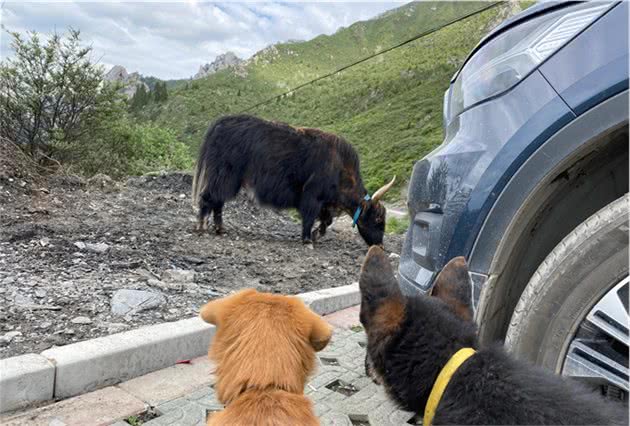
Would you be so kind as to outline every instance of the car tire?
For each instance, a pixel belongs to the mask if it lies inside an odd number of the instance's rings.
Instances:
[[[525,359],[560,374],[569,345],[585,317],[599,300],[628,275],[628,193],[602,209],[581,224],[561,241],[546,258],[534,274],[523,292],[512,316],[505,342],[507,349],[521,359]]]

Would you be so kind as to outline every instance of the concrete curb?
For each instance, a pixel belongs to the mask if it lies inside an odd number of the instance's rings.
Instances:
[[[174,322],[145,327],[114,335],[89,340],[44,351],[40,354],[55,364],[55,375],[54,398],[64,398],[77,395],[133,378],[174,364],[179,360],[202,356],[208,349],[215,328],[198,318],[193,318]]]
[[[40,354],[28,354],[0,360],[0,394],[0,413],[24,407],[31,404],[57,398],[66,398],[125,381],[173,365],[179,360],[190,359],[206,355],[216,328],[197,318],[191,318],[174,322],[149,326],[125,332],[46,350]],[[358,283],[345,286],[306,293],[298,295],[312,310],[321,315],[332,313],[361,303]]]
[[[355,305],[360,304],[361,298],[358,283],[339,287],[319,290],[298,295],[304,302],[312,310],[320,315],[326,315]]]
[[[6,359],[0,360],[0,412],[8,411],[43,400],[48,400],[53,398],[55,369],[54,365],[43,356],[35,354],[27,354]]]

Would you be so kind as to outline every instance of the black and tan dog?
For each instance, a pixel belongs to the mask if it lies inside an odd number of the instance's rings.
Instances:
[[[609,403],[572,380],[559,377],[541,369],[513,359],[498,345],[485,348],[478,347],[475,325],[472,321],[470,287],[466,263],[463,258],[455,258],[445,266],[436,280],[433,296],[404,297],[401,292],[385,253],[379,247],[371,247],[361,270],[360,285],[362,297],[360,319],[368,335],[366,368],[375,381],[384,385],[388,395],[404,409],[424,415],[424,424],[501,424],[505,425],[564,424],[582,425],[591,424],[628,424],[627,414],[620,404]]]

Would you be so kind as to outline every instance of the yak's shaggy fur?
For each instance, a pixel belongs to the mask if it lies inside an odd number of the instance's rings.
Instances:
[[[297,208],[302,218],[302,238],[305,243],[310,243],[312,238],[323,235],[335,216],[344,212],[352,216],[360,205],[363,209],[358,222],[359,232],[368,244],[382,244],[385,225],[385,209],[375,195],[373,200],[367,201],[363,199],[367,192],[361,180],[359,158],[353,147],[343,139],[333,134],[310,128],[294,128],[284,123],[272,122],[246,115],[220,117],[209,129],[200,150],[193,182],[193,208],[198,207],[198,230],[207,230],[207,217],[212,210],[216,233],[223,233],[222,210],[225,202],[233,198],[242,187],[253,193],[261,204],[280,209]],[[318,231],[312,234],[312,229],[316,219],[320,221]]]
[[[247,289],[225,298],[209,302],[201,309],[200,316],[204,321],[216,325],[217,329],[208,355],[216,364],[216,391],[220,402],[227,406],[223,411],[213,414],[208,420],[207,425],[251,426],[319,425],[313,411],[312,403],[303,394],[305,383],[315,368],[315,352],[325,348],[331,337],[332,329],[322,318],[310,310],[298,298],[258,292],[252,289]]]
[[[424,413],[426,403],[438,374],[453,354],[463,347],[474,347],[478,352],[462,364],[452,377],[437,407],[433,424],[516,425],[587,425],[628,424],[627,412],[618,404],[610,403],[577,383],[512,358],[498,345],[479,349],[470,306],[471,290],[466,263],[462,257],[454,259],[446,265],[436,280],[433,297],[419,295],[408,298],[402,295],[386,255],[379,247],[371,247],[361,270],[360,285],[362,297],[360,318],[368,334],[366,368],[371,376],[384,386],[389,396],[404,409],[420,414]]]

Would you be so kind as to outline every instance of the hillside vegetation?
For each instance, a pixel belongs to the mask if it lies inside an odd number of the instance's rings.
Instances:
[[[470,51],[486,33],[515,9],[513,3],[501,5],[447,27],[437,32],[296,91],[248,112],[266,118],[284,121],[297,126],[317,127],[340,134],[356,147],[361,157],[364,180],[370,190],[374,190],[395,174],[399,176],[398,189],[404,188],[414,163],[439,144],[442,138],[442,101],[450,79]],[[257,103],[285,92],[291,88],[408,39],[427,30],[487,6],[488,2],[423,2],[405,5],[369,21],[356,23],[329,36],[321,35],[309,41],[275,44],[254,55],[246,65],[236,70],[227,70],[169,88],[168,101],[161,104],[150,104],[137,113],[139,119],[173,130],[190,148],[194,157],[209,123],[221,115],[239,112]],[[398,198],[400,191],[393,191],[392,198]]]

